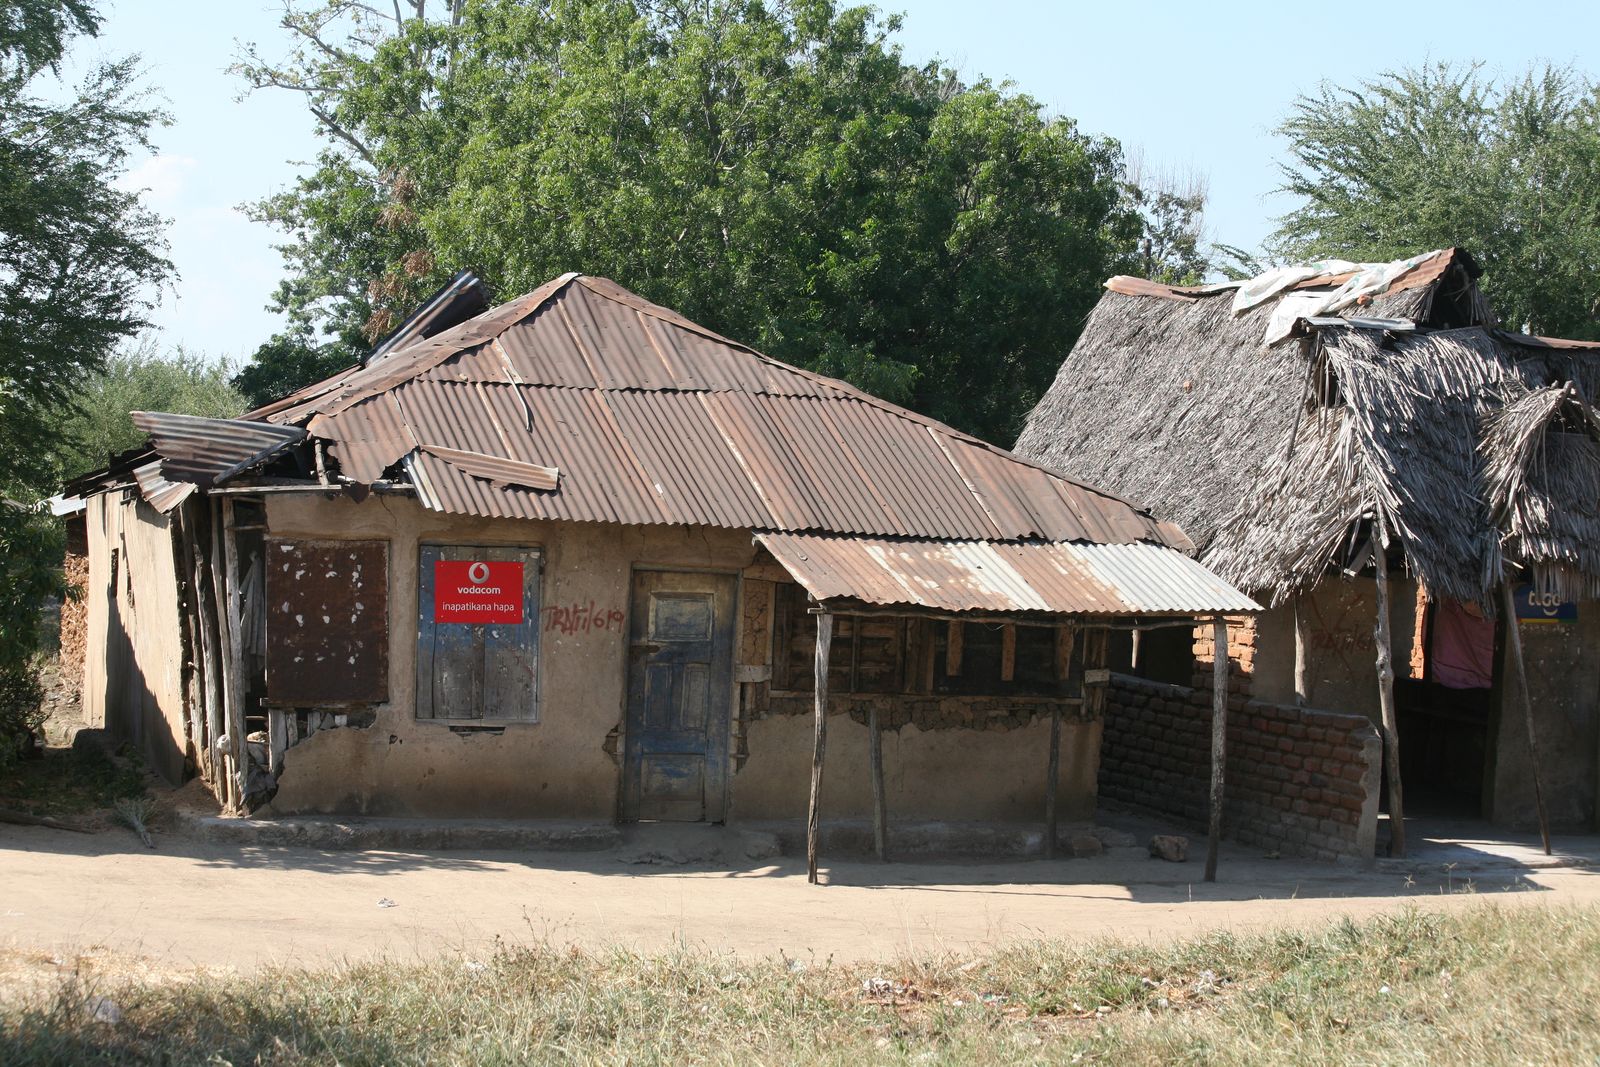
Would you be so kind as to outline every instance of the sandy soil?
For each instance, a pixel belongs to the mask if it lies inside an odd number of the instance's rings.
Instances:
[[[971,953],[1013,940],[1043,937],[1173,937],[1215,928],[1242,930],[1376,913],[1408,902],[1444,909],[1488,901],[1515,904],[1600,902],[1600,873],[1581,868],[1466,872],[1429,862],[1410,870],[1355,871],[1225,850],[1219,883],[1202,884],[1199,863],[1167,864],[1123,848],[1094,859],[987,864],[833,863],[825,887],[807,886],[802,862],[786,858],[720,868],[628,865],[615,852],[523,854],[502,852],[360,853],[208,845],[165,837],[149,852],[123,831],[84,835],[21,827],[0,827],[0,949],[9,960],[0,976],[88,953],[143,960],[157,971],[193,966],[247,969],[272,964],[319,964],[378,956],[402,959],[490,950],[496,939],[652,950],[678,943],[719,951],[805,958],[875,958],[914,952]]]

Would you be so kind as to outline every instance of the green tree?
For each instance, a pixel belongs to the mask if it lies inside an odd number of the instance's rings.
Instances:
[[[104,466],[110,456],[138,446],[146,439],[129,418],[133,410],[149,410],[218,418],[235,418],[246,409],[246,399],[230,382],[234,367],[179,348],[164,354],[153,337],[111,357],[102,369],[87,376],[79,387],[73,405],[63,415],[58,433],[62,444],[58,467],[64,480]]]
[[[57,416],[83,374],[98,368],[118,343],[143,328],[149,288],[170,274],[161,241],[161,220],[141,206],[138,196],[115,185],[133,149],[148,146],[147,134],[163,120],[138,88],[134,58],[98,65],[63,104],[40,96],[43,80],[54,77],[65,50],[75,37],[97,33],[98,17],[82,0],[23,0],[0,14],[0,487],[15,495],[43,490],[54,471],[42,442],[52,440]]]
[[[430,14],[419,1],[389,18],[353,0],[292,8],[283,22],[300,49],[282,64],[248,52],[237,68],[253,87],[282,87],[302,94],[327,144],[314,171],[255,211],[287,232],[286,279],[276,295],[293,334],[273,351],[276,378],[308,335],[354,358],[457,269],[472,268],[505,297],[570,269],[600,274],[783,359],[836,375],[980,434],[1006,442],[1056,370],[1108,274],[1142,269],[1140,212],[1123,197],[1120,151],[1006,86],[962,83],[936,65],[908,65],[891,39],[899,22],[827,0],[549,0],[461,0]]]
[[[0,766],[16,753],[16,741],[37,719],[38,691],[32,667],[43,599],[61,590],[59,530],[37,509],[17,502],[44,494],[57,472],[59,420],[82,376],[99,368],[118,343],[143,327],[144,293],[170,273],[160,239],[160,220],[141,206],[137,196],[114,185],[132,150],[148,145],[147,133],[163,119],[138,89],[134,59],[101,64],[61,103],[40,95],[46,79],[56,78],[65,51],[76,37],[96,35],[100,19],[85,0],[13,0],[0,11]]]
[[[1299,98],[1279,131],[1290,143],[1283,190],[1298,201],[1282,219],[1270,248],[1276,255],[1294,258],[1336,256],[1358,260],[1389,260],[1452,244],[1467,247],[1485,270],[1484,287],[1502,321],[1511,328],[1590,339],[1600,337],[1600,102],[1595,86],[1565,70],[1544,67],[1507,82],[1487,79],[1478,68],[1438,64],[1386,75],[1351,89],[1324,85],[1316,95]]]

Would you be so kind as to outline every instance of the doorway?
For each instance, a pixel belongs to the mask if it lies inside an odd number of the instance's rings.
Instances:
[[[729,724],[733,686],[733,643],[737,577],[729,574],[637,570],[633,574],[629,631],[627,700],[621,816],[623,821],[722,821],[726,806]]]

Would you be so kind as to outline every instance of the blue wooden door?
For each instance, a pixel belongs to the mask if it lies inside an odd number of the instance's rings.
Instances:
[[[733,679],[734,608],[737,583],[735,576],[661,571],[636,571],[631,600],[628,697],[622,806],[623,820],[721,821],[724,816]]]

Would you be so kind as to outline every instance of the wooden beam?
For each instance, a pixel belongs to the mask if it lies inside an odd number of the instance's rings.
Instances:
[[[946,676],[953,677],[960,675],[963,652],[963,644],[964,624],[959,621],[950,621],[947,625],[947,640],[945,670]]]
[[[1528,741],[1531,775],[1536,804],[1536,809],[1544,853],[1551,855],[1551,844],[1547,812],[1543,795],[1535,728],[1518,621],[1516,616],[1515,599],[1509,584],[1502,581],[1502,602],[1506,617],[1506,632],[1509,638]]]
[[[1015,624],[1006,624],[1002,627],[1001,672],[1001,680],[1007,682],[1014,681],[1017,638],[1017,629]]]
[[[1052,708],[1050,737],[1045,788],[1045,830],[1044,853],[1046,859],[1055,859],[1058,819],[1058,794],[1061,726],[1061,708],[1058,704]],[[1070,678],[1070,668],[1076,631],[1071,627],[1062,626],[1057,632],[1055,653],[1058,682],[1064,691]]]
[[[808,812],[807,845],[808,883],[818,884],[818,842],[820,823],[819,810],[826,737],[827,697],[829,662],[833,625],[833,615],[824,612],[817,615],[815,668],[814,673],[814,698],[815,712],[813,761]]]
[[[221,713],[216,732],[213,736],[215,776],[212,785],[228,812],[238,813],[242,799],[235,788],[238,780],[235,770],[233,726],[235,705],[239,698],[235,684],[233,634],[230,624],[231,611],[230,590],[225,575],[224,518],[221,506],[222,498],[212,500],[211,515],[212,550],[209,562],[209,574],[218,622],[217,629],[218,645],[217,668]]]
[[[1309,622],[1304,594],[1296,594],[1293,600],[1294,622],[1294,689],[1296,706],[1308,706],[1310,699],[1308,674],[1309,638]]]
[[[874,805],[874,841],[878,860],[888,862],[886,793],[884,777],[881,724],[880,726],[878,701],[874,700],[869,706],[869,753]]]
[[[1400,769],[1400,754],[1394,686],[1386,553],[1381,543],[1374,549],[1373,558],[1375,573],[1377,618],[1375,632],[1376,655],[1386,774],[1389,792],[1390,840],[1390,856],[1403,857],[1406,852],[1403,793]]]
[[[1226,755],[1229,663],[1227,624],[1225,618],[1218,616],[1213,623],[1213,674],[1210,803],[1207,850],[1203,879],[1208,882],[1215,882],[1222,826]]]
[[[248,775],[247,721],[245,707],[245,675],[246,651],[243,647],[242,598],[236,537],[233,527],[234,500],[224,497],[220,502],[223,550],[226,578],[224,589],[227,607],[226,626],[228,631],[225,687],[229,690],[228,713],[228,730],[235,783],[236,808],[243,812]]]

